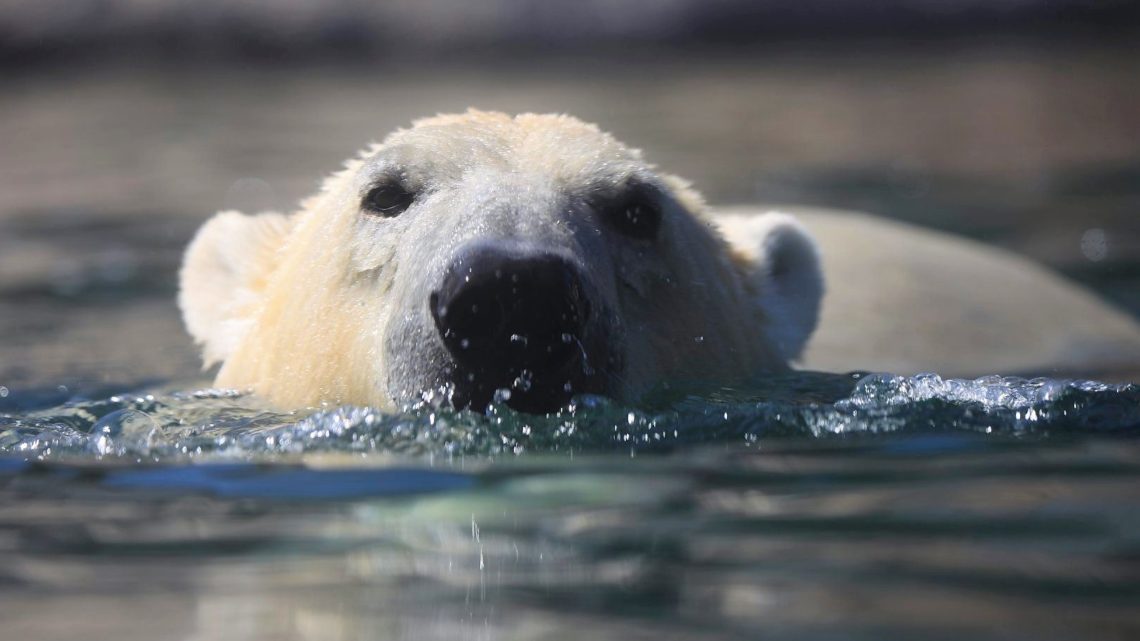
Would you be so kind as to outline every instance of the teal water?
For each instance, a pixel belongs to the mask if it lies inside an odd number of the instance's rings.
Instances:
[[[536,418],[494,406],[484,414],[444,410],[427,403],[389,414],[366,408],[330,408],[287,414],[263,411],[249,398],[219,390],[146,392],[70,399],[9,395],[0,406],[0,616],[7,638],[366,639],[1128,639],[1140,637],[1140,387],[1092,382],[990,377],[969,381],[923,376],[800,373],[756,382],[745,390],[660,391],[635,409],[598,398],[580,398],[562,413]]]

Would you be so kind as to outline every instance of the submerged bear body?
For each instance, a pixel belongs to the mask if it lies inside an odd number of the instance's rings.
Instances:
[[[188,249],[181,276],[180,304],[188,330],[202,346],[206,363],[221,362],[217,385],[251,390],[278,406],[296,407],[326,402],[392,406],[429,398],[480,409],[497,395],[521,411],[548,411],[565,404],[574,394],[593,393],[630,401],[658,383],[675,380],[732,381],[755,373],[781,371],[801,352],[816,323],[823,287],[814,243],[793,218],[776,214],[748,221],[752,242],[730,248],[697,195],[681,180],[658,172],[634,151],[594,127],[566,116],[472,112],[420,121],[371,148],[326,181],[320,192],[291,214],[222,212],[206,224]]]

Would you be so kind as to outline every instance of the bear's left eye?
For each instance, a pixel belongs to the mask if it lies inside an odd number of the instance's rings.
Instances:
[[[624,197],[611,204],[607,209],[607,217],[611,225],[619,232],[626,236],[637,239],[647,240],[655,238],[661,223],[662,215],[660,208],[646,189],[631,189]]]
[[[390,218],[398,215],[407,209],[415,199],[415,195],[398,183],[385,183],[371,189],[365,196],[362,202],[362,209],[367,212]]]

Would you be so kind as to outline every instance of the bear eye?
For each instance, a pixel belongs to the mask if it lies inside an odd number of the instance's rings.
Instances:
[[[362,202],[362,209],[369,213],[388,218],[395,217],[407,209],[415,199],[415,195],[398,183],[385,183],[371,189],[365,196]]]
[[[608,209],[608,218],[610,223],[619,233],[632,238],[646,240],[656,237],[662,218],[661,210],[650,194],[643,189],[633,189],[622,198],[613,203]]]

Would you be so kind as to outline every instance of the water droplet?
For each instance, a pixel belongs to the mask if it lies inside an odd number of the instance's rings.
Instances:
[[[9,391],[7,387],[1,386],[0,387],[0,398],[5,398],[9,395]]]
[[[95,439],[90,446],[98,455],[104,455],[131,450],[148,451],[158,431],[158,425],[150,415],[141,411],[129,409],[122,409],[110,413],[98,420],[91,428],[91,434]]]
[[[533,384],[533,373],[529,370],[524,370],[512,381],[512,387],[524,392],[530,390]]]
[[[1082,253],[1086,259],[1092,262],[1101,262],[1107,257],[1108,251],[1108,242],[1105,230],[1100,228],[1090,228],[1083,233],[1080,243],[1080,248]]]

